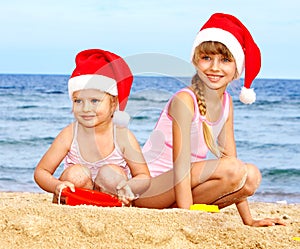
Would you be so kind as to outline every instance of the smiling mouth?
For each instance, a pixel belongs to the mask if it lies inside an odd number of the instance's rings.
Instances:
[[[211,81],[217,81],[221,79],[223,77],[221,76],[211,75],[207,75],[207,78]]]
[[[84,115],[86,116],[80,116],[85,120],[90,120],[94,118],[94,116],[88,116]]]

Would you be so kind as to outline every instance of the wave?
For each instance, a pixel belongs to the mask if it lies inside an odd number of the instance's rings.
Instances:
[[[1,139],[0,142],[1,145],[30,145],[34,144],[35,145],[39,143],[40,142],[51,143],[56,138],[54,137],[31,137],[33,138],[25,139],[9,139],[11,138],[5,139]]]
[[[15,108],[17,109],[29,109],[38,108],[41,106],[33,105],[25,105],[23,106],[19,106]]]
[[[8,90],[9,89],[17,89],[17,87],[15,86],[0,86],[0,89]]]
[[[255,194],[255,195],[249,198],[253,199],[257,201],[270,202],[276,202],[283,201],[289,204],[296,203],[300,203],[300,194],[298,193],[291,193],[280,191],[275,192],[271,191],[262,191],[258,190]]]
[[[294,178],[299,178],[300,181],[300,169],[293,168],[283,169],[272,168],[270,169],[263,169],[261,170],[262,174],[263,177],[272,178],[276,177],[277,178],[287,178],[285,177]]]
[[[48,120],[48,117],[38,116],[40,117],[32,117],[34,116],[26,117],[19,117],[15,116],[13,117],[6,117],[6,121],[16,121],[20,122],[29,121],[46,120]],[[22,107],[21,109],[23,109]]]
[[[145,97],[141,96],[142,97],[130,97],[130,100],[137,101],[145,101],[149,100]]]
[[[168,101],[168,97],[162,96],[155,96],[151,95],[153,96],[148,96],[144,97],[146,96],[136,97],[130,97],[129,100],[132,101],[141,101],[148,102],[149,104],[153,102],[158,103],[166,103]]]
[[[41,91],[41,93],[52,95],[50,94],[66,94],[66,92],[64,91],[52,90],[54,91]]]
[[[293,153],[298,153],[300,152],[299,147],[299,143],[298,141],[294,141],[297,143],[286,143],[290,141],[283,141],[276,143],[264,143],[264,141],[254,142],[249,142],[245,140],[239,140],[235,143],[237,144],[237,148],[244,149],[246,149],[253,152],[254,154],[255,150],[258,154],[260,154],[264,151],[280,151],[282,150],[287,151]]]
[[[289,149],[296,149],[297,144],[291,144],[283,143],[279,144],[271,143],[267,143],[263,144],[261,144],[255,145],[254,143],[251,149],[256,149],[261,150],[266,149],[270,150],[275,149],[280,149],[284,148]]]
[[[283,104],[281,99],[277,99],[271,100],[272,99],[268,99],[264,100],[257,100],[255,103],[256,106],[260,106],[273,105],[271,106],[276,105],[281,105]]]
[[[270,202],[279,201],[286,201],[289,203],[300,203],[300,191],[299,187],[300,177],[300,169],[292,168],[284,169],[274,168],[269,169],[261,169],[262,176],[262,180],[261,185],[255,194],[255,199],[260,199],[264,201],[272,201]]]
[[[17,122],[27,122],[28,124],[29,125],[38,127],[39,125],[43,125],[42,123],[45,121],[49,122],[53,124],[58,124],[58,127],[61,127],[61,124],[63,124],[67,125],[69,120],[69,122],[73,122],[72,116],[68,113],[67,112],[68,117],[60,116],[50,116],[52,115],[46,116],[48,115],[34,117],[30,116],[31,117],[5,117],[5,122],[9,122],[6,124],[6,127],[12,126],[13,127],[18,125]],[[4,120],[4,118],[0,116],[0,120]],[[41,120],[41,124],[40,122]]]
[[[132,118],[131,116],[132,120],[140,120],[138,121],[143,120],[148,120],[152,119],[148,116],[132,116]]]
[[[24,165],[23,164],[21,168],[20,166],[9,167],[2,165],[0,165],[0,168],[1,172],[8,173],[6,172],[14,171],[22,173],[28,173],[29,170],[30,172],[34,170],[35,168],[35,166],[31,167],[29,167]],[[3,174],[0,179],[4,179]],[[14,178],[14,176],[11,177]]]

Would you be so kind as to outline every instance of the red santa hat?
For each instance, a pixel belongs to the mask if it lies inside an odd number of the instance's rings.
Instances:
[[[261,65],[261,56],[260,51],[247,28],[235,17],[229,14],[215,13],[209,19],[203,26],[198,33],[193,44],[191,57],[193,58],[196,47],[203,42],[208,41],[216,41],[225,45],[230,51],[235,59],[239,78],[245,68],[245,72],[244,85],[241,90],[240,97],[241,102],[248,104],[252,104],[256,99],[256,95],[253,89],[250,88],[252,82],[259,72]]]
[[[73,92],[85,89],[97,89],[108,93],[114,96],[118,96],[119,110],[114,113],[114,117],[113,119],[114,123],[120,126],[127,126],[129,122],[130,116],[124,111],[125,109],[130,92],[133,79],[132,73],[124,60],[119,56],[111,52],[99,49],[88,49],[90,50],[85,50],[78,53],[75,60],[76,66],[68,82],[68,89],[70,98],[72,98]]]

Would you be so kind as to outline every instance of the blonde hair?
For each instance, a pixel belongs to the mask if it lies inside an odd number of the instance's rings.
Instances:
[[[210,42],[204,42],[197,46],[193,58],[193,64],[196,66],[198,63],[201,54],[220,54],[229,59],[230,60],[234,61],[234,57],[226,46],[219,42],[208,41]],[[202,116],[206,116],[207,108],[206,103],[203,92],[202,87],[203,84],[197,72],[193,77],[191,83],[192,90],[194,91],[197,100],[199,111]],[[213,136],[211,128],[206,122],[202,122],[203,132],[205,142],[210,151],[217,157],[220,158],[223,154],[222,149],[216,142]]]
[[[194,92],[197,99],[198,106],[200,114],[203,116],[207,115],[206,114],[207,109],[206,108],[206,104],[203,92],[200,85],[202,84],[202,83],[198,75],[199,74],[195,74],[192,79],[192,89]],[[210,151],[217,157],[220,158],[221,156],[221,151],[219,147],[216,143],[213,136],[211,129],[211,128],[206,122],[202,122],[203,132],[205,142]]]
[[[213,55],[220,54],[225,57],[229,59],[231,61],[235,61],[235,60],[231,52],[230,51],[223,43],[214,41],[205,41],[207,42],[203,42],[195,48],[194,56],[193,57],[193,62],[195,66],[198,62],[201,54],[211,54]]]

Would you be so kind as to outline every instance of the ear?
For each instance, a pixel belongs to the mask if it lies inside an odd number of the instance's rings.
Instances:
[[[110,95],[110,99],[111,107],[112,107],[116,108],[117,106],[118,101],[118,97],[116,96],[114,96]]]
[[[127,127],[129,123],[130,119],[130,117],[128,113],[124,111],[119,111],[118,97],[116,96],[113,101],[115,102],[113,103],[112,104],[112,109],[113,113],[112,115],[113,119],[113,123],[118,126],[121,127]]]
[[[111,98],[111,110],[113,114],[116,110],[118,106],[118,97],[116,96],[110,96]]]

